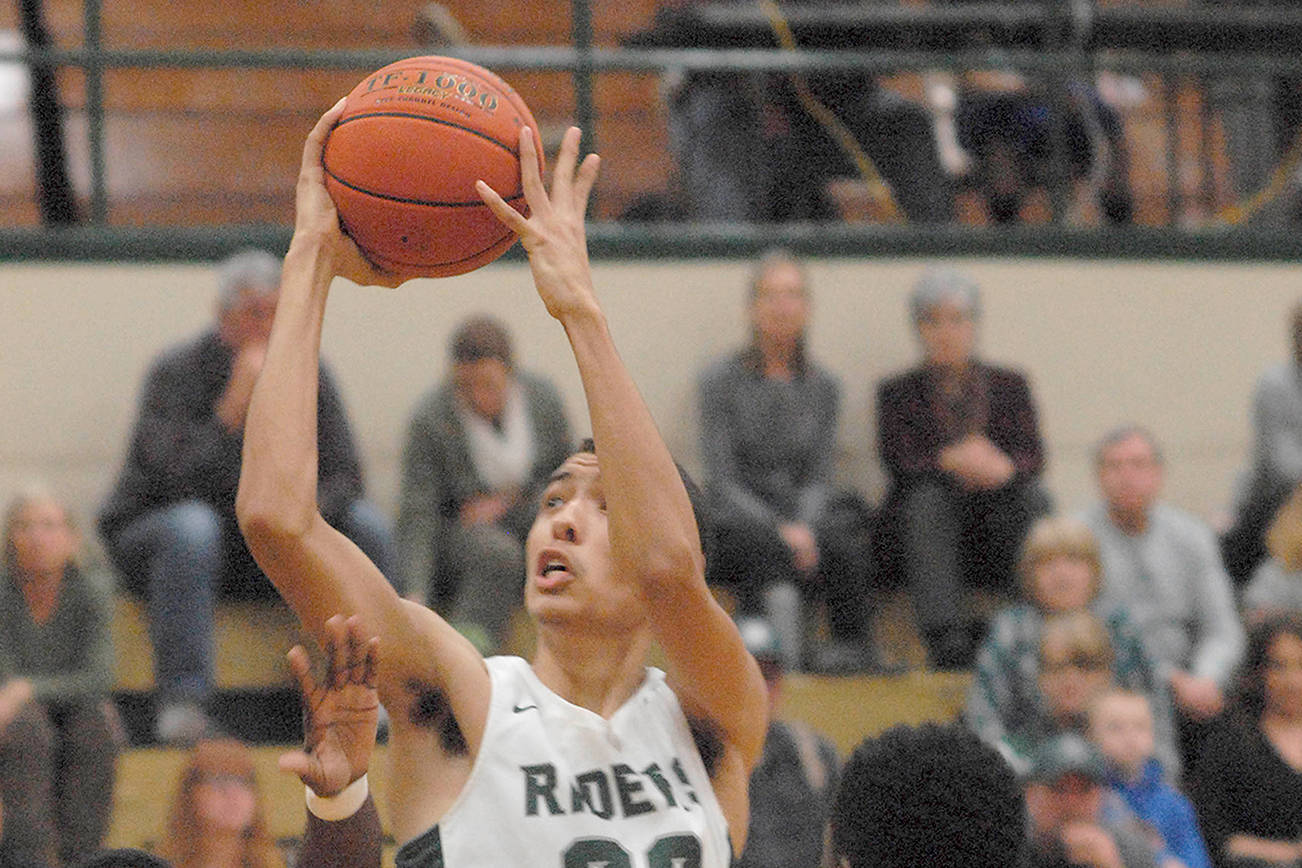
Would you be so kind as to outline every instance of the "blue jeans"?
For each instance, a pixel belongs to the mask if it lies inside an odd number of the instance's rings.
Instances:
[[[244,596],[273,596],[274,590],[256,569],[233,520],[209,504],[198,500],[179,501],[141,516],[125,526],[110,543],[116,563],[126,575],[127,585],[146,597],[150,637],[154,647],[155,681],[162,703],[206,701],[214,684],[214,614],[216,597],[223,589]],[[392,574],[392,534],[388,520],[372,503],[353,500],[333,524],[359,546],[385,575]]]

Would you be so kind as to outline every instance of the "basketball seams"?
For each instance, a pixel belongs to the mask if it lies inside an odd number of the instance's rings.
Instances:
[[[480,206],[487,207],[482,199],[458,201],[436,201],[404,197],[373,191],[350,182],[340,177],[327,167],[322,167],[331,180],[358,193],[382,200],[428,207],[451,207],[455,208]],[[525,196],[522,191],[502,198],[508,203],[519,201]]]
[[[518,148],[513,148],[479,130],[457,123],[451,122],[441,118],[400,111],[375,111],[354,115],[339,121],[331,131],[354,121],[370,118],[403,118],[434,123],[446,126],[472,134],[501,148],[509,154],[519,160]]]

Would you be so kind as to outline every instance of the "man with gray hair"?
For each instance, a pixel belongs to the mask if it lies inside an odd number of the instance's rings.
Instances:
[[[923,351],[922,365],[881,382],[877,391],[878,449],[892,485],[883,510],[885,525],[880,552],[900,561],[883,565],[900,573],[910,591],[931,664],[942,669],[965,668],[971,664],[974,646],[984,628],[963,604],[964,590],[978,586],[1007,595],[1013,585],[1015,557],[1031,521],[1048,510],[1049,500],[1038,481],[1045,457],[1035,407],[1027,380],[1018,371],[985,363],[976,356],[977,328],[981,312],[978,287],[970,277],[945,267],[925,271],[912,291],[909,310]]]
[[[1104,611],[1125,608],[1144,636],[1160,677],[1168,683],[1175,708],[1181,749],[1187,762],[1201,737],[1225,705],[1225,693],[1246,644],[1231,585],[1212,530],[1198,518],[1159,499],[1164,479],[1164,463],[1159,445],[1151,432],[1133,424],[1113,429],[1101,439],[1094,457],[1102,499],[1080,515],[1098,539],[1103,570],[1100,606]]]
[[[212,728],[204,710],[214,683],[214,608],[217,595],[275,598],[275,591],[253,562],[235,523],[234,503],[240,472],[244,420],[252,390],[264,359],[279,290],[280,260],[266,251],[249,249],[236,253],[219,264],[216,322],[200,335],[164,352],[154,363],[145,380],[123,469],[99,515],[99,531],[127,589],[145,598],[155,659],[155,681],[159,704],[155,736],[166,742],[191,742]],[[319,497],[323,512],[378,563],[389,564],[391,535],[386,518],[364,499],[360,468],[343,405],[330,373],[322,370],[319,389]]]

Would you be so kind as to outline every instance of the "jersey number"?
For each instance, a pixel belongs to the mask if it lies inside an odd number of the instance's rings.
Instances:
[[[614,840],[601,838],[590,838],[577,840],[563,853],[563,868],[633,868],[630,853]],[[694,835],[670,835],[658,839],[647,852],[647,868],[701,868],[701,843]]]

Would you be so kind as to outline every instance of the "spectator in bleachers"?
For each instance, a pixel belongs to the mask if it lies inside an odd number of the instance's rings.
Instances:
[[[194,746],[180,776],[169,812],[167,832],[159,852],[177,868],[284,868],[285,863],[268,831],[251,750],[241,742],[230,739],[202,739]]]
[[[839,759],[833,743],[801,721],[779,719],[778,714],[785,668],[778,635],[765,620],[757,618],[742,618],[737,622],[744,643],[759,664],[769,693],[770,721],[761,758],[752,773],[749,784],[750,817],[745,849],[732,868],[813,868],[832,865],[826,835],[827,823],[839,780]]]
[[[948,167],[963,165],[971,184],[984,201],[991,222],[1002,224],[1021,221],[1023,205],[1033,193],[1046,193],[1057,179],[1069,186],[1078,212],[1083,209],[1085,197],[1092,196],[1102,219],[1110,224],[1130,224],[1135,204],[1129,179],[1130,157],[1120,115],[1101,95],[1093,83],[1080,80],[1048,81],[1012,68],[987,68],[963,72],[956,87],[943,76],[934,76],[928,91],[934,112],[950,112],[951,122],[938,122],[937,130],[953,132],[948,142],[942,136],[941,153],[959,152],[963,159],[947,158]],[[969,0],[930,0],[932,5],[946,5]],[[985,48],[986,36],[984,32],[970,41]]]
[[[0,578],[0,794],[8,810],[7,831],[0,846],[0,864],[23,866],[57,866],[70,863],[98,849],[109,825],[119,724],[109,698],[112,679],[111,585],[104,577],[81,569],[77,560],[80,539],[66,506],[44,490],[34,488],[13,497],[5,513],[3,574]]]
[[[1270,555],[1254,569],[1251,579],[1243,590],[1241,605],[1246,625],[1253,626],[1271,616],[1288,612],[1302,612],[1302,497],[1295,493],[1276,511],[1266,535],[1266,547]]]
[[[869,573],[866,507],[853,493],[837,491],[832,477],[840,398],[840,382],[809,357],[806,336],[811,306],[805,270],[788,252],[770,250],[758,263],[751,282],[748,301],[752,337],[749,346],[709,365],[699,380],[700,436],[705,485],[715,511],[717,544],[708,580],[736,594],[741,614],[764,614],[779,632],[790,666],[844,671],[866,669],[877,662],[867,624],[866,603]],[[806,617],[818,601],[824,603],[831,642],[824,648],[806,649]]]
[[[1024,600],[997,613],[977,654],[976,669],[964,713],[964,722],[987,742],[999,748],[1017,769],[1026,770],[1030,757],[1015,746],[1015,738],[1041,715],[1040,670],[1041,640],[1046,620],[1067,613],[1093,611],[1105,627],[1113,653],[1112,681],[1152,697],[1160,758],[1167,769],[1178,772],[1179,760],[1174,745],[1169,696],[1143,644],[1143,638],[1123,608],[1104,611],[1097,605],[1101,579],[1098,545],[1090,529],[1077,520],[1063,517],[1040,518],[1028,535],[1019,564]]]
[[[927,723],[914,727],[900,725],[860,743],[846,763],[832,813],[832,841],[841,868],[1004,868],[1021,864],[1019,857],[1025,843],[1026,813],[1021,787],[1014,773],[993,749],[959,726]]]
[[[1272,366],[1262,373],[1255,386],[1252,401],[1252,443],[1249,465],[1238,481],[1234,506],[1234,524],[1220,541],[1226,568],[1237,583],[1247,581],[1254,567],[1267,556],[1266,533],[1276,513],[1302,483],[1302,302],[1291,311],[1291,359]]]
[[[99,516],[99,530],[128,590],[146,598],[160,706],[155,735],[167,742],[192,741],[211,729],[204,707],[213,688],[215,601],[218,595],[273,598],[276,593],[257,568],[235,523],[234,502],[240,471],[244,419],[252,389],[263,361],[279,289],[280,261],[269,253],[247,249],[223,261],[219,267],[216,323],[199,336],[158,356],[147,377],[124,466]],[[321,482],[317,493],[323,514],[384,568],[391,565],[391,531],[384,515],[364,499],[361,472],[344,408],[332,376],[323,369],[317,401]]]
[[[1027,379],[1016,370],[987,364],[977,356],[977,333],[981,310],[978,287],[969,277],[949,269],[935,268],[923,274],[912,291],[909,308],[924,353],[921,366],[881,382],[877,390],[878,451],[892,483],[883,511],[885,532],[880,553],[893,569],[899,568],[910,591],[931,664],[938,668],[962,668],[971,664],[975,641],[984,630],[963,600],[965,588],[983,587],[1008,596],[1013,586],[1016,554],[1033,519],[1049,510],[1049,500],[1038,480],[1045,460],[1036,411]]]
[[[1189,787],[1213,860],[1221,868],[1262,868],[1266,866],[1296,866],[1302,859],[1302,616],[1292,614],[1273,619],[1254,628],[1228,713],[1204,743],[1200,757],[1192,767]]]
[[[1100,603],[1106,609],[1125,608],[1142,632],[1162,679],[1168,683],[1176,713],[1178,740],[1183,755],[1187,760],[1206,726],[1224,707],[1224,691],[1243,650],[1243,629],[1212,530],[1195,516],[1159,500],[1165,473],[1160,448],[1151,433],[1131,424],[1113,430],[1103,437],[1095,452],[1097,478],[1104,499],[1081,514],[1099,541],[1104,579]]]
[[[1009,740],[1020,757],[1033,759],[1046,743],[1059,733],[1070,732],[1086,735],[1088,727],[1088,712],[1093,702],[1115,683],[1116,651],[1102,622],[1087,610],[1050,616],[1042,630],[1039,651],[1039,712],[1024,725],[1020,732],[1010,733]]]
[[[861,175],[855,160],[816,116],[808,98],[824,106],[873,163],[876,171],[888,185],[902,214],[911,223],[940,223],[953,219],[953,193],[939,162],[930,117],[925,108],[878,84],[873,74],[850,70],[792,76],[786,73],[692,72],[668,96],[670,139],[678,159],[681,189],[689,219],[752,221],[828,220],[839,218],[829,181]],[[698,47],[695,29],[690,26],[690,7],[699,0],[671,0],[660,5],[658,24],[665,35],[675,34],[683,47]],[[689,12],[685,24],[676,18]]]
[[[1029,837],[1027,868],[1071,868],[1076,865],[1094,868],[1155,868],[1157,854],[1145,831],[1120,800],[1105,788],[1105,767],[1096,749],[1078,733],[1063,733],[1045,744],[1037,754],[1025,787]]]
[[[449,345],[450,377],[422,397],[410,421],[403,458],[397,541],[400,570],[407,595],[432,607],[488,654],[504,641],[511,614],[521,601],[525,537],[536,513],[537,500],[552,471],[571,453],[573,443],[563,403],[551,382],[516,367],[510,336],[502,322],[482,315],[464,321],[453,334]]]
[[[1167,771],[1155,753],[1157,745],[1155,719],[1149,698],[1142,693],[1113,688],[1094,701],[1089,714],[1089,737],[1104,758],[1110,790],[1120,796],[1137,818],[1150,826],[1161,836],[1163,850],[1159,860],[1167,868],[1211,868],[1210,860],[1192,804],[1185,795],[1167,780]],[[1167,859],[1178,860],[1173,867]]]

